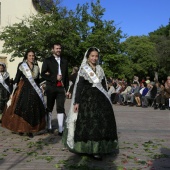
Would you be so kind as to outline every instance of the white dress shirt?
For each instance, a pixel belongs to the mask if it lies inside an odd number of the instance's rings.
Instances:
[[[58,75],[62,75],[61,70],[60,63],[60,59],[61,61],[60,57],[58,57],[54,55],[55,59],[58,63]]]

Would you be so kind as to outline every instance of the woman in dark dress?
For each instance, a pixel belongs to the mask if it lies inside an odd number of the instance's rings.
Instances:
[[[11,105],[7,107],[3,114],[2,119],[2,127],[4,127],[10,130],[15,132],[19,132],[20,134],[27,133],[29,137],[33,137],[33,132],[37,132],[43,129],[45,129],[45,118],[46,110],[45,112],[46,106],[45,108],[44,98],[41,89],[39,88],[40,78],[39,68],[36,61],[35,54],[33,50],[28,50],[25,55],[23,62],[18,65],[17,73],[14,82],[14,91],[13,93]]]
[[[6,66],[5,64],[0,62],[0,121],[1,123],[1,119],[3,111],[8,100],[9,100],[10,92],[9,83],[10,85],[9,78],[9,74],[6,70]]]
[[[89,48],[85,54],[84,59],[79,70],[78,74],[74,88],[72,100],[70,109],[67,117],[66,124],[63,137],[63,143],[68,147],[70,151],[77,153],[81,153],[90,154],[97,158],[101,159],[101,156],[104,154],[113,152],[118,149],[118,141],[116,123],[112,106],[109,96],[107,92],[105,76],[104,72],[100,65],[98,65],[99,51],[97,48]]]

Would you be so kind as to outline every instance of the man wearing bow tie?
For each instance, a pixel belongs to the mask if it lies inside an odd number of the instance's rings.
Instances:
[[[69,84],[68,71],[68,65],[67,60],[62,57],[61,56],[61,52],[62,48],[60,43],[54,43],[52,47],[52,52],[53,54],[49,57],[44,59],[42,66],[41,75],[46,81],[46,90],[45,88],[47,99],[47,113],[48,111],[47,118],[48,132],[51,133],[52,133],[52,123],[51,125],[52,117],[52,111],[56,100],[57,117],[58,121],[58,128],[59,134],[61,137],[63,130],[63,125],[64,115],[65,111],[64,106],[66,94],[67,89]]]

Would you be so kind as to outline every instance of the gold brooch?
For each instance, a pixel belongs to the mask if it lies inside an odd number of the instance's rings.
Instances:
[[[95,75],[94,74],[93,72],[90,72],[90,75],[91,77]]]

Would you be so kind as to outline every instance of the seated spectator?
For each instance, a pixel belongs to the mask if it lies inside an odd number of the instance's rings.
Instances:
[[[130,83],[126,83],[128,84],[124,87],[126,87],[124,91],[122,91],[119,95],[119,102],[121,105],[125,105],[125,96],[130,93],[132,88]]]
[[[157,90],[156,85],[155,87],[154,82],[150,82],[152,83],[148,83],[147,86],[148,90],[146,94],[143,96],[142,97],[141,101],[142,99],[142,107],[144,108],[148,107],[149,103],[149,100],[154,100],[155,96],[156,96]]]
[[[131,93],[127,94],[125,97],[125,102],[129,102],[127,101],[130,100],[130,102],[129,106],[134,106],[135,102],[134,104],[135,94],[138,93],[139,93],[140,87],[139,87],[137,82],[134,82],[133,85],[133,89],[132,87]]]
[[[145,96],[148,92],[149,88],[148,90],[146,82],[143,82],[141,85],[141,89],[138,91],[140,92],[135,94],[135,98],[137,105],[135,106],[140,107],[141,107],[141,98]]]
[[[112,93],[111,97],[113,105],[114,103],[115,105],[118,101],[118,96],[120,93],[122,88],[122,84],[123,83],[119,82],[118,81],[117,86],[114,93]]]
[[[118,94],[116,95],[115,102],[117,102],[117,104],[122,104],[122,102],[123,98],[122,98],[121,94],[126,88],[126,87],[125,83],[121,83],[122,85],[120,90]]]

